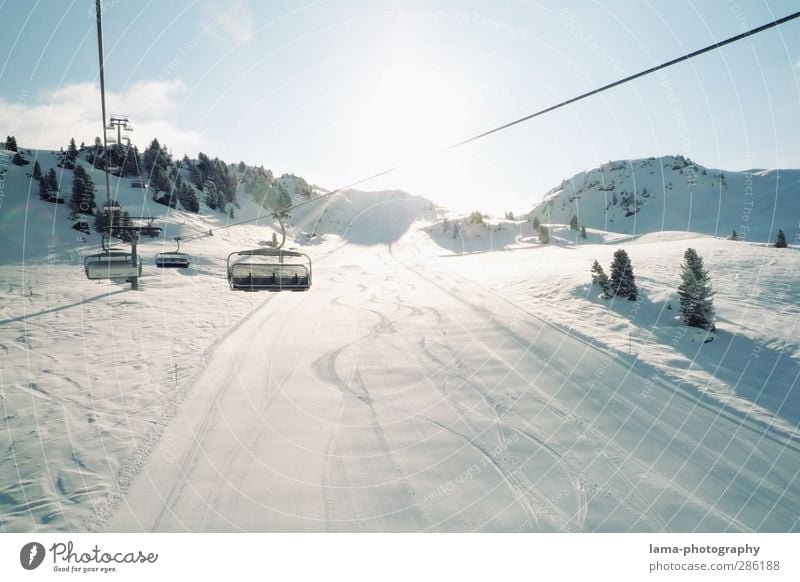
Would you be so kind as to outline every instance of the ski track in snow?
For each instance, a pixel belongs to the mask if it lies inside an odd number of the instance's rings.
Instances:
[[[578,419],[579,424],[585,427],[587,431],[595,434],[598,438],[597,442],[604,444],[596,448],[597,455],[595,459],[608,456],[606,450],[609,446],[607,435],[595,430],[592,425],[584,420]],[[457,298],[477,312],[486,313],[484,305],[477,306],[466,300],[458,290],[462,286],[472,282],[462,279],[461,284],[454,287],[446,288],[433,282],[437,287]],[[669,485],[678,489],[686,496],[686,500],[691,500],[708,512],[719,511],[711,505],[699,499],[690,491],[671,481]],[[733,526],[744,531],[753,531],[750,527],[730,515],[725,516]],[[552,362],[552,358],[547,364],[554,367],[567,377],[571,376],[571,371],[561,364]],[[507,335],[515,338],[518,343],[527,345],[527,349],[531,349],[532,343],[525,342],[509,329],[504,329]],[[697,443],[694,450],[700,449],[713,459],[717,456],[716,451],[711,450]],[[635,404],[617,392],[613,397],[630,406],[632,410],[636,408]],[[413,269],[408,269],[419,276],[426,268],[422,265],[416,264]],[[615,452],[619,453],[621,457],[627,460],[631,459],[629,452],[622,449],[616,448]],[[744,473],[752,480],[758,480],[758,475],[740,468],[740,473]],[[657,519],[660,531],[668,531],[667,522]],[[624,503],[632,504],[631,495],[620,495]],[[645,503],[642,499],[633,509],[641,511],[645,507]],[[557,409],[558,414],[564,414],[566,418],[573,418],[572,414]],[[626,484],[630,486],[633,491],[637,486],[625,477]],[[784,492],[777,488],[774,492],[778,497]],[[652,467],[642,464],[642,469],[649,471]],[[612,475],[623,474],[618,467]],[[740,488],[740,493],[744,495],[748,492]],[[649,417],[652,421],[657,422],[659,418]],[[547,404],[548,408],[553,409],[552,404]],[[737,488],[734,481],[728,488],[732,485]],[[592,347],[587,341],[587,347]],[[614,446],[612,441],[610,446]]]

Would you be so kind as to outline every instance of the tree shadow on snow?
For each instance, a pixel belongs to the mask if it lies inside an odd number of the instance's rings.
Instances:
[[[674,350],[689,361],[685,370],[698,370],[706,373],[730,387],[733,394],[755,404],[796,427],[800,424],[800,364],[789,352],[768,344],[760,337],[751,337],[735,332],[735,326],[725,321],[718,321],[716,332],[686,326],[679,320],[679,312],[674,303],[667,300],[655,302],[649,300],[643,292],[638,302],[637,317],[630,322],[646,334],[651,333],[653,346],[663,346],[668,350]],[[629,320],[635,304],[626,300],[605,301],[594,297],[593,289],[588,285],[580,288],[584,294],[583,298],[606,307]],[[672,303],[672,309],[667,309],[667,303]]]

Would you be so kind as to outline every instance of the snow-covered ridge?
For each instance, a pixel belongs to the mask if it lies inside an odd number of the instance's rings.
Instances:
[[[792,241],[800,230],[800,170],[751,170],[738,172],[707,168],[679,155],[642,159],[613,161],[594,169],[576,174],[548,192],[529,214],[531,221],[535,217],[544,223],[567,224],[576,215],[580,225],[605,231],[632,234],[639,234],[666,230],[692,232],[727,237],[735,229],[740,239],[765,242],[772,240],[781,228]]]

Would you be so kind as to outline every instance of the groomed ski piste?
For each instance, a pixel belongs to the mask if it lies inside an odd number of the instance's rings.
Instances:
[[[225,259],[231,251],[256,247],[278,228],[271,219],[218,231],[181,247],[193,257],[189,270],[155,269],[153,255],[175,248],[170,237],[195,235],[226,224],[228,217],[203,207],[198,214],[168,209],[112,177],[114,196],[133,214],[159,216],[166,235],[139,244],[145,267],[138,292],[122,281],[87,281],[82,258],[99,250],[100,238],[72,231],[65,206],[43,202],[29,186],[29,167],[8,167],[0,219],[0,362],[0,530],[7,532],[84,531],[217,531],[800,532],[800,456],[797,325],[800,308],[797,248],[775,249],[767,245],[768,227],[753,243],[682,230],[621,233],[590,226],[585,240],[561,221],[551,221],[551,245],[540,245],[528,220],[491,220],[476,225],[451,215],[445,232],[442,208],[402,192],[346,193],[297,209],[289,226],[287,246],[310,254],[314,262],[313,286],[307,293],[232,293],[225,278]],[[717,332],[711,333],[680,324],[676,291],[681,258],[689,246],[704,258],[716,293]],[[642,297],[636,302],[602,299],[588,276],[594,258],[607,267],[617,247],[629,253]],[[257,217],[265,211],[242,196],[235,220]],[[48,170],[57,159],[49,151],[27,152]],[[99,191],[105,177],[92,172]]]

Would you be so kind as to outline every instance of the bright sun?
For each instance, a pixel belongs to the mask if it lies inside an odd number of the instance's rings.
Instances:
[[[411,162],[407,167],[370,181],[361,187],[367,189],[399,188],[415,194],[428,197],[454,210],[484,210],[499,212],[490,203],[508,193],[504,170],[495,166],[484,150],[469,146],[441,154],[443,148],[467,138],[485,128],[488,121],[481,116],[484,96],[478,89],[465,86],[463,82],[455,82],[447,67],[433,67],[416,58],[413,67],[409,61],[383,67],[381,74],[371,79],[359,96],[358,110],[340,134],[341,152],[348,152],[348,163],[353,175],[362,177]],[[492,182],[492,196],[487,198],[485,189],[475,189],[475,183]]]
[[[361,158],[371,160],[377,163],[390,164],[406,161],[426,152],[437,150],[465,136],[468,109],[464,93],[447,84],[434,71],[405,67],[387,68],[375,82],[365,96],[363,110],[355,124],[354,135]]]

